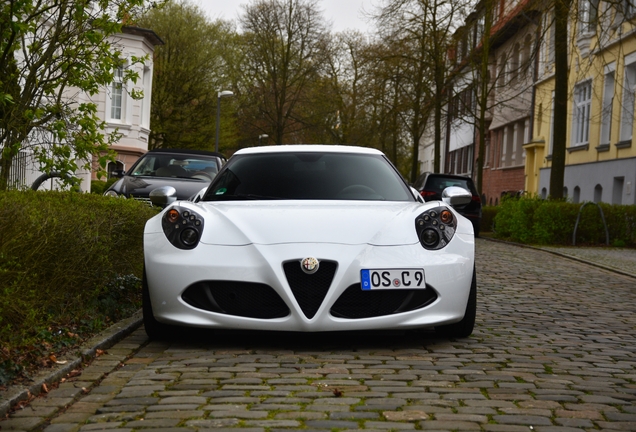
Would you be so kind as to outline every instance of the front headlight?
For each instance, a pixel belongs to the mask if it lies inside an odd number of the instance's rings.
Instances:
[[[198,245],[204,225],[203,218],[198,214],[188,209],[185,209],[178,206],[174,206],[166,211],[162,218],[162,228],[168,240],[176,247],[180,249],[193,249]]]
[[[442,206],[427,211],[418,216],[415,221],[416,231],[421,244],[425,248],[431,250],[436,250],[445,247],[451,240],[456,230],[457,225],[457,221],[453,214],[448,208]]]
[[[113,190],[109,190],[104,193],[104,196],[113,197],[118,197],[119,195]]]

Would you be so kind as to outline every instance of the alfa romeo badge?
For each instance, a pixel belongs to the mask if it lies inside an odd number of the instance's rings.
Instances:
[[[319,268],[319,260],[313,257],[308,257],[301,260],[301,267],[304,272],[308,274],[312,274],[316,272]]]

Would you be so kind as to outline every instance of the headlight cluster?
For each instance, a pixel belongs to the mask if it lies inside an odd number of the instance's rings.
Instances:
[[[162,228],[168,240],[176,247],[180,249],[193,249],[198,245],[204,225],[203,218],[195,212],[175,206],[166,211],[162,218]]]
[[[109,190],[104,193],[104,196],[113,197],[124,197],[125,199],[125,196],[119,194],[113,190]]]
[[[452,212],[447,208],[442,206],[427,211],[418,216],[415,221],[416,231],[421,244],[425,248],[431,250],[436,250],[445,247],[451,240],[456,230],[457,222]]]

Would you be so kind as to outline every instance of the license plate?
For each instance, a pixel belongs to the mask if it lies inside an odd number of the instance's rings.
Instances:
[[[363,290],[390,289],[422,289],[426,288],[424,273],[424,269],[363,269],[361,272],[361,284]]]

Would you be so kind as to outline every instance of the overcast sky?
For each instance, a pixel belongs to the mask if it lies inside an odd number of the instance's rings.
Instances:
[[[332,23],[332,31],[337,32],[352,29],[366,32],[369,27],[363,14],[363,9],[368,12],[372,11],[374,5],[378,4],[380,0],[319,0],[319,4],[324,13],[325,19]],[[242,13],[242,5],[249,3],[249,0],[199,0],[194,2],[199,4],[212,20],[220,18],[228,20],[236,20],[240,13]]]

